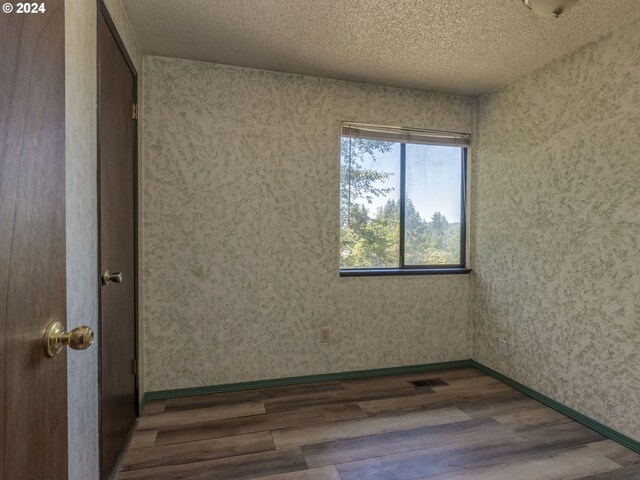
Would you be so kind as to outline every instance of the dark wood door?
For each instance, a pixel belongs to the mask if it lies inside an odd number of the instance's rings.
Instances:
[[[133,363],[136,356],[136,242],[135,238],[136,124],[132,114],[132,106],[136,100],[136,78],[116,38],[111,24],[102,12],[99,19],[99,145],[100,272],[121,273],[121,282],[102,283],[101,293],[100,347],[101,443],[101,475],[106,479],[112,472],[136,417],[136,378],[134,374]]]
[[[14,480],[41,479],[62,480],[67,478],[67,376],[66,351],[52,359],[45,356],[42,340],[45,328],[51,320],[66,321],[65,200],[65,139],[64,0],[47,0],[45,13],[32,14],[0,13],[0,183],[0,478]]]

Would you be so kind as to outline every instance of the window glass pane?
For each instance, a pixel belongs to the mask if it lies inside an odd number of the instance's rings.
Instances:
[[[460,147],[449,147],[407,144],[406,149],[406,195],[405,228],[405,265],[461,265],[461,189],[462,177],[461,159],[462,152]]]
[[[345,137],[341,139],[341,237],[340,268],[399,268],[400,162],[400,143]]]

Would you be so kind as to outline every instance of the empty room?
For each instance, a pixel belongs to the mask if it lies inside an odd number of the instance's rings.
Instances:
[[[0,480],[640,480],[640,2],[633,0],[52,0],[25,3],[2,0],[0,28]]]

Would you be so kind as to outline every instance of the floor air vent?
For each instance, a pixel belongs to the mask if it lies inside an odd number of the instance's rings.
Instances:
[[[430,379],[418,380],[408,382],[416,388],[430,387],[439,386],[446,386],[449,384],[439,378],[434,378]]]

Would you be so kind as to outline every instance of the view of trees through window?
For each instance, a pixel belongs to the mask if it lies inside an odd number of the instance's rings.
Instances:
[[[461,265],[462,171],[462,153],[460,147],[408,144],[343,136],[341,142],[341,256],[340,269],[369,268],[396,268],[407,266]],[[404,200],[404,259],[401,261],[401,205]],[[401,190],[402,171],[403,164],[405,181]],[[405,153],[404,164],[401,159],[403,148]]]

